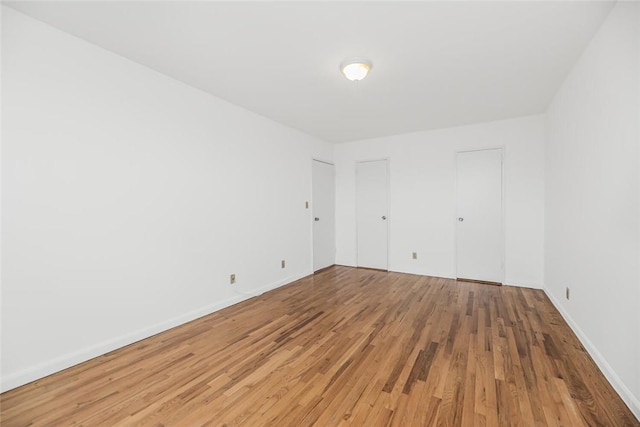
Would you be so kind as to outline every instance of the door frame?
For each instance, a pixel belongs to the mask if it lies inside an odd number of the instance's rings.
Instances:
[[[457,223],[458,213],[458,182],[457,178],[458,172],[458,164],[457,157],[459,153],[463,153],[494,150],[500,150],[501,154],[501,226],[502,230],[501,243],[501,283],[505,285],[506,271],[506,172],[505,165],[506,149],[505,145],[498,145],[494,146],[488,146],[480,148],[459,149],[454,152],[454,197],[453,206],[454,212],[453,216],[454,232],[454,268],[455,278],[458,279],[458,227]]]
[[[311,174],[309,193],[310,195],[309,200],[310,206],[306,209],[308,212],[310,240],[310,255],[311,253],[310,266],[311,274],[315,274],[314,267],[314,230],[313,211],[314,207],[313,192],[313,162],[315,161],[333,166],[333,176],[334,180],[333,184],[334,208],[334,245],[335,247],[335,219],[336,207],[335,203],[336,191],[336,171],[334,162],[331,160],[327,160],[316,157],[311,157],[310,166],[310,176]],[[335,257],[338,248],[334,247],[334,264],[335,266]]]
[[[374,158],[367,158],[359,160],[355,160],[354,164],[355,198],[357,201],[357,163],[364,163],[380,161],[386,161],[386,185],[387,189],[386,193],[387,229],[387,243],[386,247],[387,261],[387,267],[386,271],[391,271],[390,262],[391,232],[390,234],[391,229],[390,224],[393,218],[391,211],[391,206],[389,202],[391,187],[391,166],[390,168],[391,161],[390,157],[378,157]],[[356,260],[355,264],[359,269],[358,254],[358,204],[355,202],[355,212],[354,221],[355,227],[354,246],[356,249]]]

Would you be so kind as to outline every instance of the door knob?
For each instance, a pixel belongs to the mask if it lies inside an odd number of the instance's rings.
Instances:
[[[318,222],[316,221],[319,221],[319,217],[315,217],[314,220],[314,221]]]
[[[386,216],[382,216],[382,220],[386,220]]]
[[[458,220],[459,222],[463,222],[464,220],[464,218],[463,217],[459,217]]]

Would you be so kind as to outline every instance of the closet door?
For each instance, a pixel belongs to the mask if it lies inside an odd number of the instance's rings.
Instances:
[[[357,215],[357,263],[359,267],[363,267],[388,270],[388,169],[387,160],[360,162],[356,163],[357,197],[356,203]]]
[[[503,283],[503,258],[504,248],[502,182],[502,149],[490,149],[477,151],[459,152],[456,156],[457,216],[456,221],[456,250],[457,278],[488,282]]]

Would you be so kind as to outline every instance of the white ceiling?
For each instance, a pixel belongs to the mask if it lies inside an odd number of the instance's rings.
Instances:
[[[529,1],[411,2],[318,2],[108,1],[30,2],[8,3],[11,7],[102,47],[252,111],[330,142],[340,142],[501,119],[543,112],[569,70],[612,7],[612,2]],[[348,82],[339,72],[340,61],[349,56],[368,57],[374,65],[368,78],[360,82]]]

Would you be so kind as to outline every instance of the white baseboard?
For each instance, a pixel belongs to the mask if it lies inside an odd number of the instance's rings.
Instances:
[[[310,270],[301,273],[286,277],[285,279],[282,279],[263,286],[258,287],[246,292],[238,292],[239,294],[249,298],[260,295],[271,290],[295,281],[313,274],[314,273]]]
[[[543,290],[568,324],[609,382],[634,414],[639,421],[640,419],[640,401],[638,397],[634,396],[630,390],[613,370],[606,360],[562,305],[549,289],[544,286]]]
[[[222,309],[304,277],[311,273],[305,271],[304,273],[288,277],[284,279],[253,290],[248,293],[244,293],[197,309],[158,323],[150,327],[144,328],[94,345],[12,374],[0,378],[0,392],[4,392],[55,373],[128,345]]]

